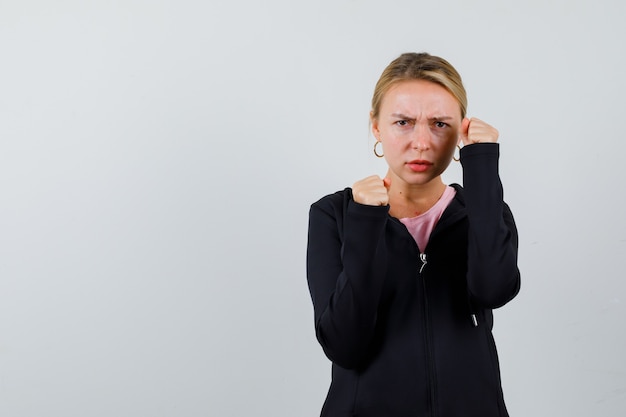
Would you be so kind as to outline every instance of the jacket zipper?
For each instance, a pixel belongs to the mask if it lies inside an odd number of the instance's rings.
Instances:
[[[428,300],[426,289],[426,281],[423,272],[427,263],[427,255],[421,252],[419,256],[422,263],[419,273],[422,283],[424,306],[425,339],[427,359],[430,408],[430,415],[434,417],[436,416],[436,373],[434,362],[434,355],[432,351],[431,330]]]
[[[422,260],[422,264],[420,268],[419,273],[422,274],[422,272],[427,263],[427,257],[425,253],[422,253],[419,255],[420,257],[421,262]]]

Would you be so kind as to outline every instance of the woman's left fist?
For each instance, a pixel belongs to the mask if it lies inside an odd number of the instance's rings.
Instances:
[[[464,145],[468,145],[476,143],[493,143],[497,142],[499,135],[498,129],[477,118],[473,117],[471,118],[464,118],[461,127],[461,138]]]

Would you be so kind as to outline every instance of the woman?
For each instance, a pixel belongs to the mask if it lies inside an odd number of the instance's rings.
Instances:
[[[502,198],[503,191],[498,172],[498,130],[477,118],[466,119],[466,95],[459,73],[444,59],[426,54],[407,53],[392,61],[380,77],[373,95],[370,122],[376,141],[373,153],[386,159],[389,168],[385,177],[371,176],[356,182],[351,188],[326,196],[311,206],[307,254],[307,276],[313,303],[317,338],[332,363],[332,381],[321,415],[334,417],[361,416],[389,417],[402,416],[477,417],[508,416],[502,394],[498,361],[492,334],[492,310],[509,302],[519,291],[520,277],[517,265],[517,233],[512,214]],[[441,175],[453,158],[458,146],[464,186],[443,184]]]

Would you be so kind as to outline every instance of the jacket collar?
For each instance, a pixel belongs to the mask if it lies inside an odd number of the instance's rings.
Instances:
[[[454,198],[450,203],[443,213],[437,224],[436,228],[443,228],[455,223],[460,220],[466,217],[466,210],[464,192],[463,188],[458,184],[454,183],[450,185],[456,190],[456,194]]]

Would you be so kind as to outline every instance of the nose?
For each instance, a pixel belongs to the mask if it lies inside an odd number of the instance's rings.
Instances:
[[[415,124],[412,140],[412,148],[420,152],[428,150],[430,146],[430,132],[427,125],[421,123]]]

